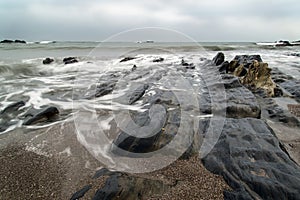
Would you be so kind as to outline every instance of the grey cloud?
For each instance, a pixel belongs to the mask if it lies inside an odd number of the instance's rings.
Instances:
[[[247,0],[243,1],[235,0],[203,0],[199,1],[195,0],[184,0],[186,1],[172,0],[167,1],[159,0],[154,0],[150,1],[144,0],[119,1],[121,0],[102,1],[90,0],[92,1],[79,0],[70,1],[54,0],[45,0],[41,1],[33,0],[0,0],[0,37],[13,38],[22,38],[30,40],[37,40],[41,39],[50,40],[101,40],[113,34],[123,30],[140,27],[151,26],[158,26],[177,30],[187,34],[198,40],[220,41],[229,40],[231,41],[244,40],[252,41],[257,40],[274,40],[282,38],[292,39],[296,39],[300,33],[300,29],[298,23],[300,6],[297,0],[285,0],[269,1]]]

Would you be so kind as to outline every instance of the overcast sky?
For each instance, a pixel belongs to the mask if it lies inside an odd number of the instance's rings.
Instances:
[[[188,35],[198,41],[273,41],[281,39],[294,40],[300,40],[300,5],[299,0],[106,0],[74,0],[70,1],[62,0],[0,0],[0,39],[9,38],[13,39],[17,38],[24,39],[28,41],[49,40],[93,40],[100,41],[105,39],[112,35],[125,30],[144,27],[159,27],[176,30]]]

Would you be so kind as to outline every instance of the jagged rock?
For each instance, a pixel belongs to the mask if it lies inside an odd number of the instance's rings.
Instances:
[[[32,116],[28,119],[23,122],[23,125],[30,125],[38,123],[47,121],[53,118],[59,114],[59,112],[57,108],[53,106],[49,106],[51,107],[48,107],[43,110]]]
[[[299,166],[294,163],[289,157],[270,128],[261,120],[249,118],[243,119],[227,119],[221,135],[217,143],[209,154],[202,160],[206,168],[211,172],[222,175],[227,183],[232,187],[233,192],[227,190],[225,197],[235,199],[299,199],[300,187],[299,188],[300,174]]]
[[[93,186],[89,185],[84,186],[82,189],[81,189],[75,193],[74,193],[70,199],[71,200],[77,200],[83,197],[87,191],[88,192],[91,188]]]
[[[111,93],[113,90],[116,84],[114,81],[112,82],[103,83],[98,86],[97,87],[96,92],[94,96],[95,97],[100,97]]]
[[[227,61],[226,61],[222,63],[219,69],[219,72],[223,72],[221,73],[226,72],[227,72],[227,70],[229,66],[229,62]]]
[[[269,68],[267,63],[265,63],[254,61],[249,67],[246,75],[241,79],[241,83],[255,90],[260,88],[264,89],[269,97],[274,96],[275,94],[274,89],[276,88],[276,84],[273,81],[271,77],[271,69]]]
[[[51,58],[47,58],[43,60],[43,64],[52,64],[50,63],[54,62],[54,59]]]
[[[212,59],[212,62],[217,66],[221,65],[225,60],[225,56],[224,53],[220,52]]]
[[[248,66],[252,64],[254,61],[263,62],[260,55],[236,55],[234,59],[233,60],[237,61],[238,66],[239,65],[243,64],[244,66],[244,67],[248,68]]]
[[[17,118],[18,112],[21,107],[25,106],[25,102],[23,101],[18,101],[20,102],[13,103],[5,107],[0,113],[0,132],[2,132],[6,130],[12,125],[16,124],[17,122],[14,120]]]
[[[0,43],[10,43],[8,44],[13,43],[15,42],[12,40],[6,40],[8,39],[0,41]]]
[[[246,67],[245,69],[243,64],[242,64],[240,65],[234,70],[233,74],[238,77],[241,77],[246,75],[247,73]]]
[[[17,43],[26,44],[26,41],[22,40],[15,40],[14,43]]]
[[[119,61],[122,62],[126,62],[137,58],[133,57],[126,57],[121,60]]]
[[[130,95],[128,104],[131,105],[137,101],[144,95],[146,91],[149,87],[149,85],[147,84],[140,86],[133,91],[133,92],[128,95]]]
[[[64,64],[68,64],[77,63],[78,61],[76,57],[68,57],[63,59]]]

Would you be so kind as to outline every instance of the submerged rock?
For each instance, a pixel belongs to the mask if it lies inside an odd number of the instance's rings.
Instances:
[[[260,62],[263,62],[263,60],[262,60],[260,55],[236,55],[234,59],[233,60],[237,61],[238,65],[239,65],[243,64],[247,69],[254,61]]]
[[[43,64],[46,65],[46,64],[50,64],[55,61],[53,60],[55,59],[50,58],[47,58],[43,60]]]
[[[18,101],[20,102],[13,103],[9,105],[0,112],[1,115],[6,114],[8,114],[12,112],[16,111],[21,107],[25,106],[25,102],[23,101]]]
[[[6,130],[12,125],[16,124],[17,122],[16,120],[18,116],[19,110],[21,107],[25,106],[25,102],[24,101],[20,101],[11,104],[5,107],[0,113],[0,132],[2,132]]]

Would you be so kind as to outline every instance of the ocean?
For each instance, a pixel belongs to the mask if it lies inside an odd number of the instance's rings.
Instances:
[[[51,105],[57,107],[60,111],[60,121],[72,119],[73,114],[80,105],[77,101],[86,101],[87,97],[95,90],[95,86],[103,81],[100,77],[105,77],[105,75],[117,74],[121,71],[130,71],[135,64],[138,68],[147,68],[152,67],[154,70],[156,65],[171,69],[173,64],[180,64],[182,59],[189,62],[208,59],[212,59],[218,52],[222,52],[226,55],[226,60],[231,61],[235,55],[250,54],[258,54],[262,56],[263,61],[268,63],[271,68],[278,68],[283,72],[300,80],[300,57],[294,54],[300,53],[300,46],[284,47],[277,47],[259,46],[254,43],[224,42],[215,42],[183,43],[170,42],[166,43],[154,42],[143,43],[129,42],[42,42],[40,43],[16,44],[0,44],[0,111],[12,103],[23,100],[26,104],[18,113],[16,118],[12,118],[6,126],[9,126],[2,133],[8,132],[17,128],[23,128],[22,123],[25,115],[32,109],[39,109]],[[97,109],[106,108],[112,109],[109,105],[109,97],[102,97],[98,100]],[[62,60],[66,57],[76,57],[79,62],[65,65]],[[53,58],[54,62],[46,66],[41,62],[47,57]],[[119,63],[121,59],[129,56],[137,58],[127,62]],[[159,64],[150,62],[160,57],[164,58],[163,64]],[[28,127],[31,128],[38,128],[52,125],[50,123]],[[105,80],[109,80],[107,75]],[[0,123],[4,123],[1,118]]]

